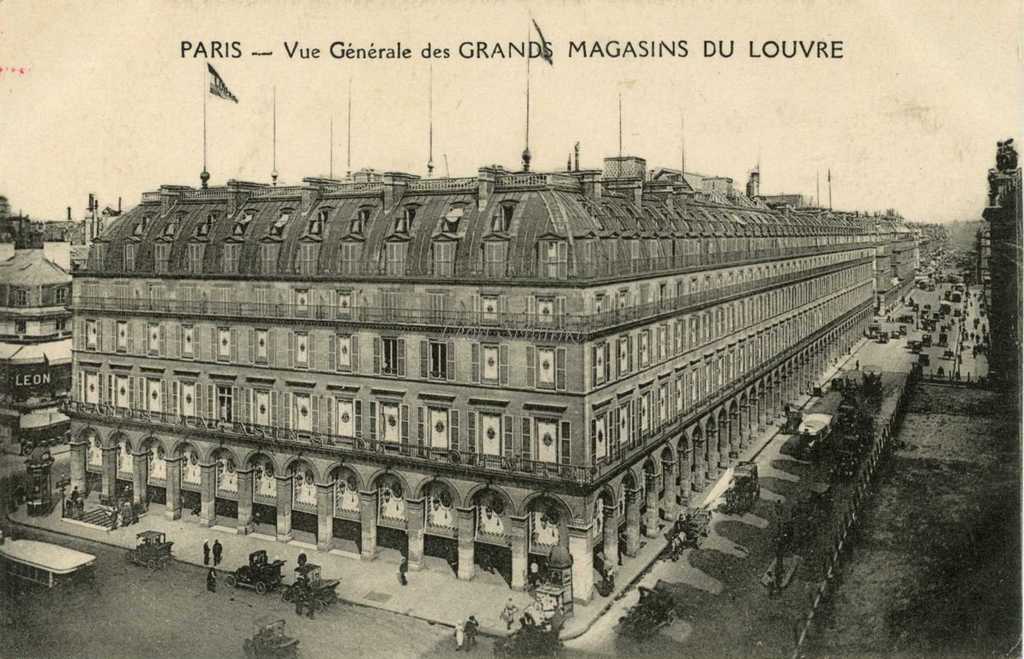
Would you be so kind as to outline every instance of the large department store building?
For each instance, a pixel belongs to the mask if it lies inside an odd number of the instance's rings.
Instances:
[[[666,170],[653,177],[640,157],[607,158],[604,169],[535,174],[484,166],[476,177],[431,179],[365,170],[344,181],[311,179],[287,188],[234,182],[214,188],[163,186],[112,223],[94,244],[88,267],[75,274],[72,478],[109,496],[130,486],[134,496],[165,504],[169,517],[199,507],[199,521],[314,542],[319,549],[348,548],[371,560],[381,546],[406,551],[413,569],[428,555],[450,558],[460,579],[472,579],[478,563],[497,567],[515,589],[523,587],[529,563],[561,544],[572,555],[575,597],[591,598],[594,553],[634,555],[640,542],[730,464],[754,433],[853,344],[873,314],[879,253],[886,249],[886,274],[893,270],[901,222],[821,210],[774,210],[740,192],[700,192]]]

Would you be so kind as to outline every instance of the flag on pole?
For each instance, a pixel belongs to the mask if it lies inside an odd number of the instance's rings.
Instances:
[[[211,94],[220,98],[238,103],[237,97],[230,91],[217,71],[208,62],[208,71],[211,77],[209,90]]]
[[[541,56],[549,65],[553,65],[553,53],[548,44],[536,20],[531,17],[532,23],[540,39],[542,50]]]

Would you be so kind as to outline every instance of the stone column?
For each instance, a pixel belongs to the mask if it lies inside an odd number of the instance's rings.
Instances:
[[[737,425],[739,420],[731,413],[727,413],[725,432],[726,432],[726,441],[727,451],[725,456],[722,456],[720,466],[724,471],[738,459],[738,445],[736,436],[738,431]]]
[[[200,513],[200,525],[208,527],[213,526],[216,521],[215,503],[217,483],[217,469],[218,465],[215,461],[214,463],[200,465],[200,474],[201,478],[200,485],[201,506]]]
[[[716,426],[716,429],[712,432],[707,433],[706,440],[706,446],[705,475],[708,482],[714,482],[718,476],[719,454],[719,440],[721,429]]]
[[[677,463],[670,461],[662,461],[664,490],[661,502],[661,506],[666,520],[672,521],[676,518],[678,509],[677,496],[678,492],[677,477]]]
[[[145,450],[139,453],[133,453],[133,503],[138,504],[144,504],[147,500],[146,496],[148,480],[148,464],[149,451]]]
[[[511,579],[511,587],[516,590],[525,590],[528,570],[528,542],[527,517],[511,517],[511,564],[512,568]]]
[[[691,462],[692,456],[692,449],[683,451],[680,455],[677,467],[679,476],[678,495],[678,504],[677,511],[680,509],[685,510],[688,508],[692,482]]]
[[[181,463],[184,458],[180,457],[165,457],[166,510],[165,515],[167,519],[176,520],[181,517]]]
[[[583,527],[569,525],[569,553],[572,560],[573,597],[575,601],[589,603],[593,596],[594,585],[593,550],[593,538],[590,525]]]
[[[275,476],[276,480],[276,511],[277,515],[276,526],[276,531],[277,541],[282,542],[289,542],[292,538],[291,516],[293,497],[293,487],[292,474],[284,476]]]
[[[458,554],[457,575],[460,580],[471,580],[475,573],[475,539],[476,507],[469,508],[457,508],[458,536]]]
[[[603,536],[603,552],[605,557],[606,565],[618,565],[619,543],[619,527],[620,519],[616,512],[615,508],[605,508],[604,513]]]
[[[657,476],[652,473],[645,474],[646,482],[646,512],[644,518],[645,536],[649,538],[657,537],[659,516],[659,498],[657,484]]]
[[[317,550],[327,552],[332,548],[333,528],[334,496],[334,482],[328,483],[316,483],[317,495]]]
[[[626,556],[635,557],[639,549],[640,539],[640,489],[626,491]]]
[[[84,498],[86,489],[86,476],[87,450],[89,445],[89,441],[81,441],[73,440],[70,444],[70,453],[69,451],[71,489],[69,493],[77,487],[80,493]]]
[[[360,554],[361,560],[372,560],[376,557],[377,549],[377,502],[378,494],[376,490],[360,491],[360,519],[361,533]]]
[[[116,495],[117,456],[120,449],[118,445],[113,447],[106,447],[102,449],[102,487],[101,491],[102,495],[110,499]]]
[[[702,438],[693,442],[693,461],[694,465],[692,473],[692,485],[693,491],[698,492],[702,491],[706,487],[705,445],[706,439]]]
[[[239,469],[236,470],[238,486],[238,526],[236,532],[243,535],[247,533],[248,526],[252,523],[253,517],[253,472],[251,468],[243,470]]]
[[[422,568],[424,549],[424,511],[425,503],[424,498],[414,500],[406,500],[405,504],[407,525],[407,552],[408,566],[410,570],[418,570]]]

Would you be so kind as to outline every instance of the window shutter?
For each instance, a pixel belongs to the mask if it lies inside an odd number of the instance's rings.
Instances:
[[[609,342],[605,342],[602,349],[604,353],[604,377],[606,382],[611,381],[611,348]]]
[[[233,421],[237,422],[242,420],[241,403],[241,397],[239,388],[236,386],[232,386],[232,400],[231,417]]]
[[[532,419],[529,417],[524,417],[521,424],[522,434],[521,451],[523,458],[530,459],[532,454],[532,436],[531,432],[532,428]]]
[[[176,357],[181,358],[184,354],[184,348],[183,344],[184,340],[184,333],[182,325],[179,323],[175,323],[174,328],[175,336],[172,343],[176,348]]]
[[[556,348],[556,389],[561,390],[566,390],[566,348]]]
[[[480,371],[480,344],[474,341],[471,345],[471,368],[472,382],[477,383],[481,382]]]
[[[167,332],[167,328],[165,323],[160,323],[159,328],[160,356],[165,358],[168,357]]]
[[[135,353],[135,327],[137,323],[134,321],[130,321],[127,325],[125,329],[127,336],[127,351],[130,355]]]
[[[592,346],[591,351],[591,380],[590,384],[593,389],[598,383],[598,351],[602,348],[599,346]]]
[[[195,403],[194,407],[197,417],[206,418],[205,408],[206,400],[204,393],[205,385],[197,382],[194,387],[195,393]]]
[[[633,373],[634,369],[634,360],[633,339],[633,335],[626,336],[627,346],[627,353],[628,371]]]
[[[369,421],[369,436],[371,440],[375,440],[376,436],[377,420],[376,416],[377,412],[377,405],[375,401],[370,401],[369,406],[368,423]]]
[[[359,368],[359,350],[358,335],[354,334],[351,337],[351,345],[350,349],[351,357],[351,368],[352,372],[358,372]]]
[[[373,337],[373,373],[379,375],[381,371],[381,341],[380,337]]]
[[[558,326],[564,326],[565,322],[565,296],[558,296],[555,301],[556,302],[555,313],[555,321]],[[562,269],[562,278],[566,277],[565,276],[564,268],[566,267],[564,263],[560,266]],[[560,247],[564,246],[563,243]]]
[[[308,368],[319,370],[320,363],[316,360],[320,353],[318,346],[318,338],[321,334],[318,332],[309,332],[307,336],[307,362]]]
[[[337,358],[338,336],[330,333],[327,337],[328,345],[328,369],[332,371],[337,370]]]
[[[428,377],[429,345],[428,341],[422,340],[424,341],[420,341],[420,376],[424,379]]]
[[[419,446],[423,446],[425,439],[425,422],[426,412],[424,407],[420,406],[417,410],[418,422],[418,433],[417,437]]]
[[[176,380],[171,383],[171,407],[170,412],[174,415],[179,415],[180,413],[179,405],[180,387],[180,383]]]
[[[240,403],[240,417],[238,420],[244,423],[251,423],[252,421],[251,409],[252,403],[251,397],[252,393],[252,389],[248,387],[244,387],[239,390],[241,398]]]
[[[535,350],[533,346],[527,346],[526,351],[526,383],[528,387],[533,387],[535,379]]]
[[[137,378],[133,377],[129,377],[129,408],[135,409],[137,406],[136,402],[137,400]]]
[[[401,437],[401,441],[403,445],[408,445],[409,441],[409,405],[401,405],[400,409]]]
[[[503,344],[499,346],[499,380],[502,385],[507,385],[509,381],[509,349],[508,345]]]
[[[536,318],[536,298],[533,294],[527,297],[527,304],[528,322],[534,322]]]
[[[404,339],[397,339],[398,363],[398,375],[404,377],[406,374],[405,366],[406,356],[406,343]]]
[[[514,455],[513,440],[513,417],[509,415],[505,415],[503,420],[504,442],[504,449],[503,454],[507,457],[511,457]]]
[[[499,296],[499,309],[500,317],[503,322],[507,316],[508,312],[508,295],[503,294]]]
[[[355,433],[357,437],[362,437],[362,400],[355,400],[354,403],[355,425]]]
[[[251,364],[255,364],[256,360],[256,352],[255,333],[254,328],[249,327],[244,330],[244,333],[246,338],[248,357],[248,362]]]
[[[447,342],[446,352],[447,362],[446,368],[447,374],[447,380],[452,381],[456,380],[456,369],[455,348],[455,344],[454,340],[450,339]]]
[[[288,358],[285,366],[288,368],[295,368],[296,363],[295,360],[295,349],[296,339],[294,331],[288,330]]]
[[[286,428],[291,429],[295,428],[295,412],[294,407],[296,402],[291,392],[285,392],[283,395],[283,408],[285,412],[284,417]]]
[[[218,347],[218,328],[212,325],[209,329],[209,340],[207,344],[207,361],[217,361]]]
[[[271,425],[275,427],[281,427],[285,425],[285,416],[282,407],[282,397],[278,391],[274,390],[271,393]]]
[[[239,363],[238,354],[239,332],[237,328],[232,327],[230,330],[230,357],[231,363],[235,364]]]
[[[477,441],[476,432],[476,420],[477,414],[474,410],[467,413],[467,436],[464,448],[467,452],[474,453],[477,449],[476,445]]]
[[[455,449],[459,448],[459,411],[453,408],[449,413],[449,442],[450,448]]]
[[[173,409],[169,408],[169,404],[170,402],[168,396],[169,391],[168,382],[166,379],[161,379],[160,384],[160,409],[163,414],[173,413]]]
[[[629,402],[631,411],[630,426],[630,445],[635,445],[637,438],[637,434],[640,427],[639,419],[640,413],[640,404],[638,399],[634,399]]]
[[[616,406],[611,408],[607,417],[609,427],[607,428],[608,442],[608,451],[609,457],[613,459],[618,457],[618,434],[619,430],[618,425],[619,420],[618,407]]]
[[[218,418],[217,410],[216,391],[216,386],[212,384],[208,384],[206,388],[207,390],[207,410],[208,418],[213,419]]]

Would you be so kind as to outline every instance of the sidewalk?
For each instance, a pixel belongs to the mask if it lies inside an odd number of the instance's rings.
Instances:
[[[481,622],[480,633],[502,637],[508,634],[505,623],[498,617],[509,597],[520,610],[534,602],[530,594],[510,589],[504,583],[488,582],[488,578],[480,576],[471,581],[460,581],[451,574],[428,568],[408,573],[408,586],[399,586],[397,560],[388,552],[369,562],[357,560],[337,550],[326,553],[317,552],[314,545],[294,540],[285,544],[256,535],[237,535],[234,528],[219,526],[207,528],[186,520],[170,520],[163,517],[164,506],[153,504],[137,524],[108,531],[61,519],[58,509],[48,517],[28,517],[23,507],[8,516],[16,523],[124,548],[134,548],[136,534],[149,529],[163,531],[174,544],[173,553],[177,560],[202,566],[202,544],[219,540],[224,548],[224,558],[218,570],[231,571],[247,562],[249,553],[258,549],[266,549],[271,559],[280,558],[286,562],[285,582],[290,583],[298,555],[305,552],[310,561],[321,565],[324,579],[340,579],[338,598],[352,604],[376,608],[438,624],[450,626],[473,615]],[[587,604],[575,603],[575,615],[567,621],[562,636],[569,640],[582,635],[625,593],[639,580],[661,553],[666,542],[659,530],[657,537],[643,540],[637,556],[624,562],[618,571],[616,591],[606,599],[597,595]],[[693,505],[709,505],[722,494],[730,482],[732,469],[728,469],[700,493],[690,494]],[[740,455],[743,460],[752,459],[779,433],[778,420],[772,420],[764,431],[758,433]],[[824,383],[848,362],[865,343],[862,339],[847,357],[842,358],[818,380]],[[813,398],[801,394],[793,403],[802,408]]]

